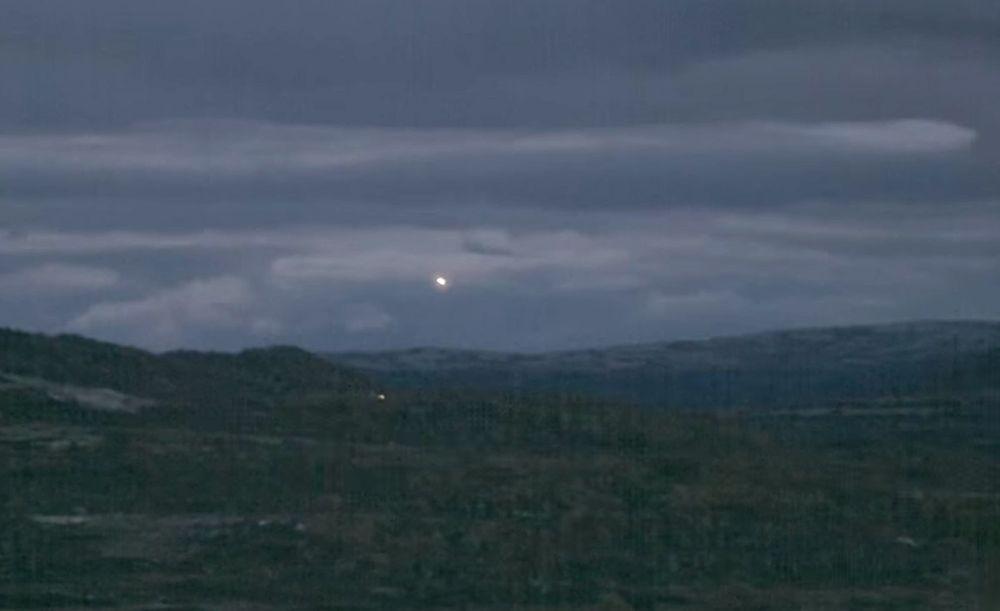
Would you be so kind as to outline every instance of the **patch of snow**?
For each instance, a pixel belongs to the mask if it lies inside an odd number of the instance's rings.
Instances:
[[[83,407],[99,411],[134,413],[153,406],[156,402],[152,400],[125,394],[111,389],[77,386],[57,383],[46,380],[3,373],[2,377],[8,382],[7,386],[30,388],[40,390],[55,401],[75,403]]]

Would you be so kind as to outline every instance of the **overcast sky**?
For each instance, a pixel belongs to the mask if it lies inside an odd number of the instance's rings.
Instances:
[[[995,0],[307,0],[0,0],[0,325],[50,332],[72,332],[159,350],[180,347],[230,349],[283,342],[331,351],[432,345],[529,351],[726,334],[784,327],[931,318],[1000,318],[1000,4]],[[451,279],[450,291],[435,290],[438,274]]]

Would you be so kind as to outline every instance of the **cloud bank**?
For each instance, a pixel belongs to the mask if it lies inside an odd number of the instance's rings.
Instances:
[[[835,2],[727,0],[535,0],[430,0],[417,6],[395,0],[305,0],[286,6],[263,0],[92,0],[7,3],[0,11],[0,79],[15,86],[0,88],[0,323],[46,331],[74,331],[147,347],[233,348],[264,343],[299,343],[315,349],[373,349],[427,344],[534,350],[720,334],[799,324],[831,324],[934,317],[1000,318],[1000,114],[1000,13],[992,0],[846,0]],[[430,286],[437,273],[455,281],[446,294]]]

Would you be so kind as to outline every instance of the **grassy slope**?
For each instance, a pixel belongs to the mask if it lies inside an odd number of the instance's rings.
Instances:
[[[869,416],[821,415],[732,416],[656,414],[577,400],[435,395],[400,396],[382,404],[367,399],[305,400],[280,406],[268,430],[247,434],[163,426],[132,415],[101,423],[9,420],[0,427],[0,489],[11,491],[4,504],[0,553],[10,560],[0,574],[0,608],[88,605],[134,605],[162,599],[182,609],[217,609],[241,600],[276,609],[353,608],[509,608],[514,604],[549,609],[595,606],[682,608],[967,608],[986,593],[1000,555],[1000,420],[985,406]]]
[[[142,397],[177,403],[262,405],[298,394],[339,392],[365,390],[370,386],[365,377],[348,368],[334,365],[303,350],[287,347],[249,350],[236,354],[193,352],[171,352],[160,355],[70,335],[52,337],[0,329],[0,372],[89,387],[105,387]]]
[[[463,608],[824,608],[991,608],[991,584],[1000,583],[1000,405],[986,401],[925,402],[916,408],[861,404],[858,409],[713,414],[657,412],[576,397],[458,392],[393,393],[384,403],[361,391],[363,380],[293,349],[227,355],[180,353],[160,356],[71,337],[52,339],[4,332],[1,369],[80,385],[108,385],[140,395],[187,402],[197,413],[219,404],[264,411],[251,428],[234,421],[81,410],[28,387],[0,388],[0,584],[0,608],[147,608],[155,603],[172,609]]]

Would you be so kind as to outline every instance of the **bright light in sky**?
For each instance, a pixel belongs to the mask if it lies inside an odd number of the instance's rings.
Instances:
[[[449,283],[448,279],[442,276],[439,276],[435,278],[435,282],[437,286],[443,288],[447,287]]]

